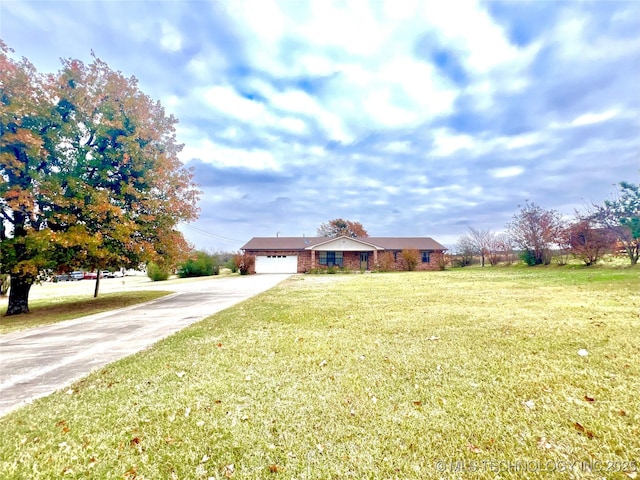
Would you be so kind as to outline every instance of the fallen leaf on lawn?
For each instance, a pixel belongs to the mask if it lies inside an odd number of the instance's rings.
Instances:
[[[595,402],[595,398],[591,397],[587,395],[585,395],[584,398],[585,401],[590,402]]]
[[[134,466],[125,472],[123,478],[126,480],[132,480],[136,478],[137,476],[137,468],[138,467]]]
[[[201,460],[201,463],[203,463],[207,462],[210,458],[211,457],[206,454],[204,454]]]
[[[374,395],[373,397],[372,395],[371,400],[374,404],[377,403],[377,399]]]
[[[316,447],[319,452],[319,453],[323,453],[324,452],[324,448],[323,445],[319,444],[317,444]]]
[[[219,348],[223,347],[223,343],[218,343],[217,346]]]
[[[621,416],[626,416],[626,412],[623,410],[619,410],[618,413]]]
[[[581,433],[585,435],[591,440],[594,436],[593,432],[589,430],[587,430],[584,426],[577,422],[574,422],[574,427]]]
[[[278,473],[280,469],[280,467],[276,464],[274,464],[269,466],[269,472],[272,473]]]
[[[91,456],[89,460],[89,467],[91,468],[95,466],[98,462],[97,458],[95,456]]]
[[[227,478],[231,478],[235,472],[235,466],[234,464],[230,464],[228,465],[227,465],[222,468],[222,472]]]
[[[135,437],[129,442],[130,447],[134,447],[139,451],[137,452],[142,453],[143,449],[142,447],[141,440],[139,437]]]
[[[187,373],[184,371],[178,371],[180,372],[176,372],[176,375],[180,378],[181,378]]]
[[[199,427],[203,426],[205,423],[205,422],[201,420],[202,421],[199,421],[195,424]]]
[[[637,477],[637,472],[635,471],[632,471],[628,472],[624,472],[625,475],[632,479],[636,479]]]
[[[73,471],[71,467],[66,467],[62,470],[61,475],[73,474]]]
[[[549,450],[553,448],[553,446],[550,442],[549,443],[545,437],[542,437],[538,438],[537,443],[538,447],[545,450]]]
[[[414,404],[412,405],[418,406],[422,406],[422,401],[417,400],[419,401],[415,401],[411,402]]]
[[[190,407],[186,407],[185,410],[184,415],[185,417],[189,417],[191,410],[191,408]]]
[[[353,416],[355,416],[356,413],[354,409],[351,409],[350,411],[350,415]]]
[[[583,356],[583,357],[588,355],[590,353],[585,349],[581,349],[577,351],[578,355]]]
[[[323,367],[327,365],[328,361],[327,363],[327,360],[324,360],[320,362],[319,367]]]
[[[243,422],[245,422],[249,420],[249,416],[248,415],[244,415],[239,419]]]
[[[477,454],[482,453],[482,449],[481,448],[470,443],[467,445],[467,449],[471,451],[472,453],[476,453]]]
[[[529,409],[532,410],[535,408],[535,403],[533,400],[529,400],[525,402],[524,401],[524,406]]]
[[[440,337],[436,336],[432,336],[426,339],[430,341],[435,341],[440,339]]]
[[[66,392],[66,394],[71,395],[75,392],[74,391],[73,389],[68,389]]]

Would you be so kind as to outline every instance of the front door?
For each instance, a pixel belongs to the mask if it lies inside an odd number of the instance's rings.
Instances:
[[[368,252],[361,252],[360,255],[360,269],[363,270],[368,270]]]

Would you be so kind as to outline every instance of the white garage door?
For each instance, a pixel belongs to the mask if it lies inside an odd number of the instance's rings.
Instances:
[[[297,255],[269,255],[265,256],[256,256],[255,269],[256,273],[297,273]]]

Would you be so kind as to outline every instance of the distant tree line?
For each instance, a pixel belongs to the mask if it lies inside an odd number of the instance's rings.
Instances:
[[[479,257],[482,267],[486,264],[495,265],[501,262],[511,263],[518,257],[528,265],[548,265],[555,256],[560,263],[565,263],[570,256],[580,259],[587,266],[597,263],[607,253],[627,255],[631,265],[636,265],[640,257],[640,185],[622,181],[614,198],[598,204],[593,204],[581,212],[576,211],[573,219],[567,222],[556,210],[548,210],[527,200],[506,226],[506,233],[496,233],[489,230],[480,230],[472,227],[457,240],[456,253],[452,259],[453,265],[461,267],[472,264],[474,257]]]

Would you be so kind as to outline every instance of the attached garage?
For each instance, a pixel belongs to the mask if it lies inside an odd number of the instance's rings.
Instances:
[[[257,255],[255,263],[255,272],[258,273],[297,273],[298,265],[298,255]]]

